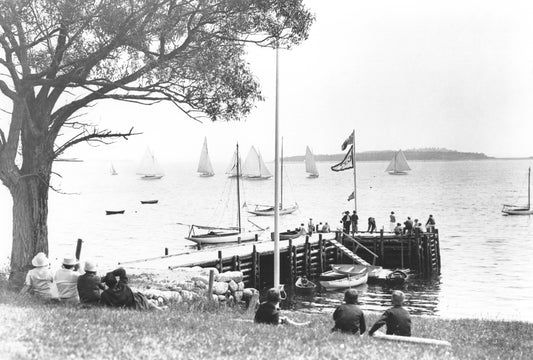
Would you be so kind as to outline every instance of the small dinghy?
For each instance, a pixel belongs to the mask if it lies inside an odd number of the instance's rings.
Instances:
[[[332,270],[325,272],[320,275],[319,282],[321,286],[328,290],[340,289],[354,287],[362,285],[366,283],[368,279],[368,271],[366,266],[354,264],[345,264],[341,265],[332,265]]]
[[[406,280],[408,275],[405,271],[399,270],[394,270],[386,276],[385,281],[387,285],[391,286],[395,286],[402,285],[404,284]]]
[[[141,204],[157,204],[158,202],[158,200],[141,200]]]
[[[298,277],[298,278],[295,283],[295,291],[300,295],[312,295],[314,292],[316,288],[316,284],[310,281],[304,276],[302,277]]]
[[[113,215],[120,214],[124,214],[125,210],[106,210],[106,215]]]
[[[288,230],[285,232],[280,232],[279,235],[279,240],[287,240],[296,238],[300,236],[301,236],[301,234],[299,230]],[[271,232],[271,238],[273,242],[274,240],[274,232]]]

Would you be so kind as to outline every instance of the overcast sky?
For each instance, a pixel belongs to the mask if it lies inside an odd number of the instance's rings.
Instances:
[[[306,5],[317,15],[308,40],[292,50],[280,52],[280,120],[286,155],[303,155],[307,144],[318,154],[340,153],[340,144],[355,128],[357,151],[438,147],[462,151],[483,152],[490,156],[506,157],[533,156],[533,1],[455,0],[438,1],[420,0],[340,1],[306,0]],[[265,102],[259,103],[249,118],[240,123],[198,123],[188,119],[171,106],[165,105],[146,107],[108,103],[90,110],[87,116],[115,129],[128,129],[133,126],[144,134],[126,142],[122,141],[108,147],[90,148],[82,147],[65,155],[114,160],[124,159],[139,160],[148,144],[162,161],[183,160],[197,161],[204,136],[208,138],[210,152],[214,162],[229,162],[236,141],[240,142],[246,152],[250,145],[256,145],[268,161],[274,158],[274,91],[275,59],[274,50],[252,48],[249,52],[249,62],[261,84]]]

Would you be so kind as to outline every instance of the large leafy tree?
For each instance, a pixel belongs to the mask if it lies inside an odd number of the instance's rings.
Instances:
[[[237,120],[247,115],[256,101],[261,99],[259,85],[251,73],[244,58],[247,44],[252,43],[261,46],[291,46],[305,40],[314,17],[300,0],[0,0],[0,103],[9,105],[0,109],[10,118],[6,129],[0,129],[0,178],[13,197],[13,231],[11,263],[11,281],[19,283],[34,254],[40,251],[48,253],[47,221],[48,209],[48,194],[53,161],[68,148],[81,142],[103,141],[132,135],[132,131],[116,132],[89,126],[78,119],[81,113],[102,100],[129,101],[146,104],[167,101],[193,118],[206,117],[212,120]],[[68,130],[70,137],[59,136]]]

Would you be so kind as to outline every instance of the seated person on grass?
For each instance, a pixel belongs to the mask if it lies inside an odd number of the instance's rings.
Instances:
[[[128,279],[125,271],[123,268],[119,268],[111,272],[108,272],[102,280],[108,288],[102,292],[100,299],[101,304],[112,307],[122,307],[140,310],[164,310],[157,305],[155,301],[149,299],[143,294],[139,292],[134,292],[128,285]],[[116,277],[120,279],[117,281]]]
[[[77,270],[78,265],[78,261],[74,258],[64,258],[61,269],[57,270],[54,276],[54,282],[56,283],[58,292],[58,296],[61,301],[66,303],[75,304],[79,303],[79,298],[78,294],[77,285],[78,278],[80,274]]]
[[[392,294],[392,301],[393,307],[385,311],[378,321],[373,325],[368,334],[372,336],[377,329],[386,324],[387,328],[386,334],[388,335],[411,336],[411,320],[408,311],[402,307],[404,300],[404,292],[395,289]]]
[[[344,333],[348,333],[356,335],[362,335],[366,330],[366,325],[363,311],[362,311],[358,305],[358,292],[354,289],[347,289],[344,298],[345,303],[336,308],[333,314],[333,318],[335,322],[335,326],[331,330],[332,332],[339,331]]]
[[[256,323],[269,324],[274,325],[285,324],[299,326],[308,325],[309,322],[302,323],[298,323],[291,320],[284,316],[280,316],[280,312],[279,305],[281,298],[280,291],[272,288],[267,291],[267,297],[265,302],[261,303],[255,314],[254,321]]]
[[[77,288],[81,304],[92,304],[94,305],[100,302],[101,293],[105,288],[101,281],[100,277],[96,275],[96,264],[90,260],[86,260],[84,265],[84,269],[85,273],[78,277],[77,284]]]
[[[26,276],[24,284],[20,292],[21,294],[28,293],[35,295],[43,299],[48,300],[52,299],[51,290],[51,286],[53,279],[53,275],[49,267],[50,262],[45,254],[40,251],[32,260],[32,264],[35,268],[29,271]]]

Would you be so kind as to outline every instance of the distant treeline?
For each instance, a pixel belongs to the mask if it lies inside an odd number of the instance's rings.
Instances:
[[[476,160],[493,159],[493,157],[489,157],[483,153],[462,152],[445,149],[416,149],[412,150],[407,150],[403,151],[407,160],[447,160],[451,161],[456,160]],[[369,151],[358,153],[356,153],[356,161],[390,161],[396,151],[390,150],[385,150],[383,151]],[[340,161],[344,158],[345,154],[333,154],[329,155],[315,155],[315,161],[327,161],[329,162]],[[284,157],[285,161],[303,161],[305,156],[292,156],[290,157]]]

